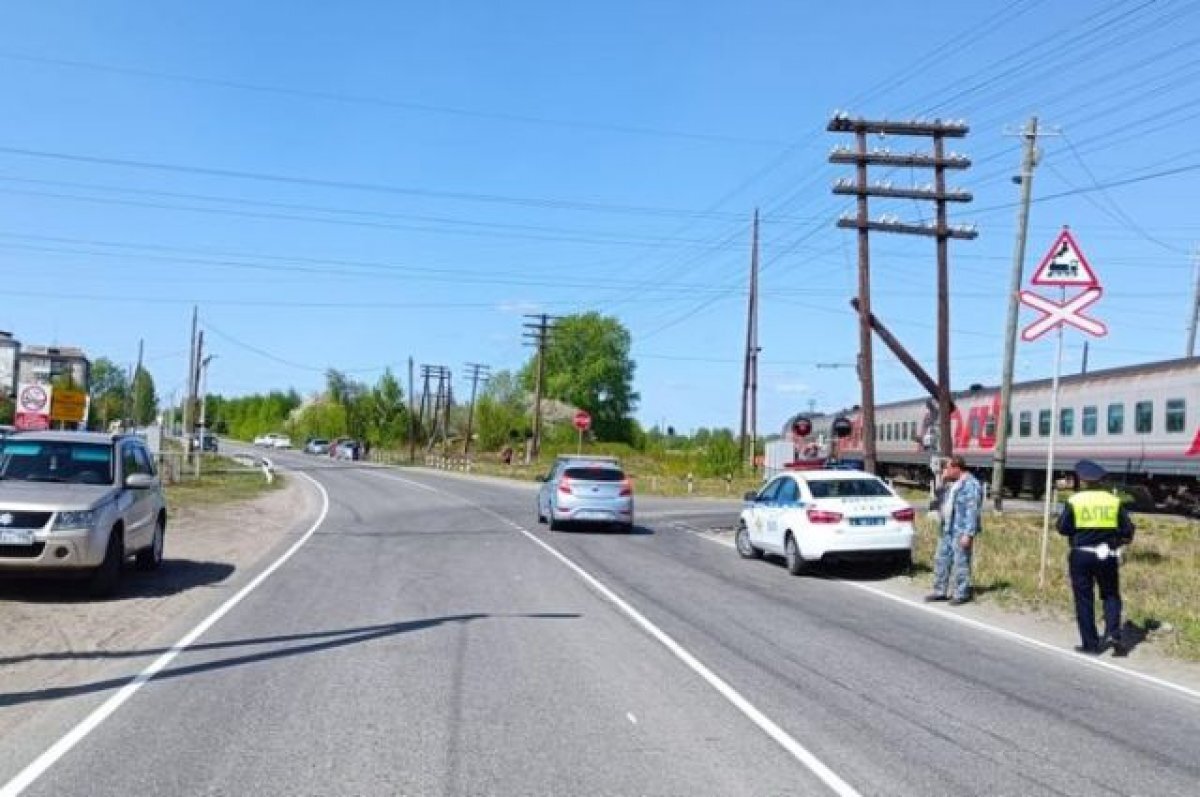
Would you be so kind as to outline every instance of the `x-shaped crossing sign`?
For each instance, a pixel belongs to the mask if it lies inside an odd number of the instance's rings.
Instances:
[[[1097,286],[1086,290],[1063,303],[1056,302],[1029,291],[1022,291],[1019,296],[1021,302],[1043,313],[1042,317],[1025,328],[1022,332],[1022,340],[1033,341],[1046,333],[1064,324],[1070,324],[1094,336],[1100,337],[1107,334],[1107,328],[1105,324],[1093,318],[1083,315],[1081,311],[1100,300],[1103,290]]]

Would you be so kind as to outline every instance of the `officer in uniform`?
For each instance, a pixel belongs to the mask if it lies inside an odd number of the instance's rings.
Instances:
[[[1099,655],[1110,642],[1116,655],[1124,655],[1128,652],[1120,636],[1122,604],[1119,586],[1119,548],[1133,540],[1135,528],[1118,496],[1097,487],[1106,474],[1102,467],[1090,460],[1081,460],[1074,467],[1081,489],[1067,501],[1058,520],[1058,532],[1070,539],[1069,572],[1081,642],[1076,651],[1090,655]],[[1103,641],[1097,634],[1094,609],[1094,585],[1098,585],[1104,611],[1105,635]]]

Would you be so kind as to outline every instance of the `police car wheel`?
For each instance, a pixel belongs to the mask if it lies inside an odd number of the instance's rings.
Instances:
[[[749,559],[758,559],[762,557],[763,552],[751,543],[748,530],[744,523],[740,523],[735,538],[736,547],[739,554],[742,558]]]
[[[793,575],[800,575],[807,571],[808,567],[807,563],[803,558],[792,534],[789,532],[786,539],[785,546],[785,559],[788,572]]]

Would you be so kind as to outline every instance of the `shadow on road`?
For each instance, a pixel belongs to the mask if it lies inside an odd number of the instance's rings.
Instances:
[[[569,524],[554,533],[560,533],[592,535],[649,536],[656,534],[653,528],[641,525],[636,525],[628,531],[617,526],[599,525],[573,525]]]
[[[0,600],[29,603],[95,603],[147,597],[165,597],[193,589],[217,585],[229,578],[236,571],[234,565],[225,562],[166,559],[158,571],[140,571],[128,565],[124,568],[120,585],[116,593],[109,598],[96,598],[87,593],[86,574],[8,575],[0,576]]]
[[[451,623],[465,623],[486,619],[513,619],[566,620],[582,617],[575,613],[492,614],[471,613],[352,628],[194,644],[187,649],[186,654],[242,648],[261,645],[283,645],[296,642],[307,643],[214,659],[194,664],[167,669],[154,676],[155,680],[169,679],[295,656],[317,653],[427,629]],[[132,677],[124,676],[76,685],[0,694],[0,707],[47,701],[119,688],[130,682]],[[30,660],[120,660],[158,655],[168,652],[172,648],[147,648],[125,651],[67,651],[28,654],[0,659],[0,667]]]

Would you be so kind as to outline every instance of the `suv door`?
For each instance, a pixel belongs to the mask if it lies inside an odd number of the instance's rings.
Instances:
[[[153,527],[156,509],[153,491],[144,489],[129,489],[124,486],[124,481],[129,475],[137,473],[153,476],[154,472],[146,453],[139,444],[133,441],[125,441],[121,447],[121,501],[125,530],[125,543],[127,549],[139,549],[149,546],[153,540]]]

